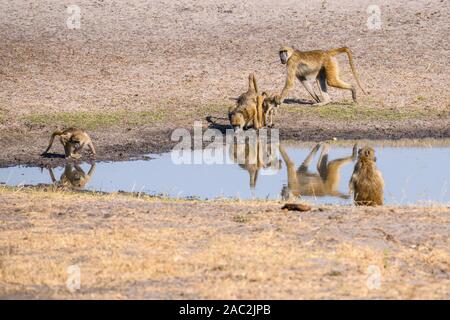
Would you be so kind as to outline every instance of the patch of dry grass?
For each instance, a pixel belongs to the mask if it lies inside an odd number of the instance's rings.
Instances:
[[[448,236],[445,226],[450,222],[450,209],[445,207],[423,208],[394,207],[376,208],[328,207],[302,214],[280,211],[281,203],[270,201],[194,201],[131,197],[126,195],[110,194],[106,195],[35,191],[26,189],[0,188],[0,297],[67,298],[243,298],[251,299],[270,298],[449,298],[450,282],[448,278],[449,267]],[[68,278],[67,267],[75,264],[81,269],[81,289],[73,293],[69,292],[65,284]],[[367,287],[368,266],[377,266],[381,275],[381,288],[372,290]],[[389,237],[373,228],[383,229]]]

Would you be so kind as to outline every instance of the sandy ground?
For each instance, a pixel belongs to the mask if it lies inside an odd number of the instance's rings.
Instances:
[[[98,159],[111,159],[167,149],[171,130],[181,126],[191,129],[194,120],[202,120],[206,128],[205,116],[213,116],[220,125],[226,124],[226,109],[245,88],[248,72],[256,72],[261,89],[278,92],[284,84],[285,68],[279,62],[277,51],[281,44],[291,45],[302,50],[331,48],[345,45],[351,48],[364,86],[371,92],[369,96],[360,96],[360,103],[349,117],[341,117],[338,110],[349,104],[350,93],[330,89],[334,101],[345,101],[334,113],[325,107],[313,108],[304,103],[310,99],[298,83],[275,120],[284,137],[305,140],[320,140],[336,136],[340,138],[393,138],[450,137],[449,42],[449,5],[444,1],[377,1],[381,11],[382,30],[369,30],[366,24],[369,15],[366,11],[371,1],[327,1],[261,0],[216,2],[211,0],[155,1],[76,1],[81,10],[81,28],[73,31],[66,26],[68,1],[0,1],[0,143],[3,151],[0,155],[0,165],[19,163],[40,163],[39,154],[45,147],[50,132],[59,127],[75,124],[85,125],[85,120],[75,121],[69,117],[59,121],[52,121],[54,114],[77,115],[81,112],[95,113],[94,118],[100,122],[113,112],[119,119],[89,129],[99,152]],[[354,83],[345,57],[340,57],[343,79]],[[130,117],[140,118],[139,112],[149,112],[151,117],[131,122]],[[361,117],[368,109],[371,115]]]
[[[162,199],[139,199],[124,195],[98,195],[6,189],[2,188],[0,195],[0,298],[100,298],[175,299],[189,298],[226,299],[382,298],[397,299],[450,299],[449,207],[385,207],[381,208],[321,207],[305,213],[282,211],[279,202],[195,201],[170,201]],[[65,284],[73,275],[74,266],[80,270],[81,288],[71,293]]]

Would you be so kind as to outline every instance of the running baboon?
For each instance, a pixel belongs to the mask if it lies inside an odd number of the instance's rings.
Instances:
[[[93,155],[97,154],[89,136],[86,132],[80,129],[74,128],[69,128],[62,131],[56,131],[52,133],[49,144],[46,150],[40,155],[45,156],[52,146],[54,140],[56,136],[60,136],[60,141],[64,148],[66,158],[80,158],[81,156],[78,152],[86,145],[88,146]]]
[[[255,188],[257,181],[259,171],[263,168],[271,168],[277,171],[281,169],[281,160],[276,155],[276,144],[269,143],[264,139],[258,137],[255,139],[246,139],[244,144],[234,141],[230,146],[229,153],[232,160],[249,173],[249,184],[251,189]]]
[[[263,98],[259,94],[258,88],[254,74],[249,75],[248,91],[238,97],[236,106],[230,107],[228,112],[230,123],[235,130],[236,131],[248,128],[251,122],[254,129],[258,129],[262,127],[261,123],[262,123],[263,112],[262,109]]]
[[[65,167],[64,171],[59,180],[56,179],[53,172],[51,168],[48,169],[52,182],[58,187],[66,188],[67,187],[72,187],[78,189],[82,189],[90,180],[94,172],[96,167],[95,163],[92,164],[88,173],[86,174],[82,168],[76,164],[67,163]]]
[[[314,196],[318,197],[327,196],[333,196],[348,199],[350,195],[337,191],[340,178],[340,170],[343,165],[356,160],[357,154],[357,144],[353,148],[352,156],[333,160],[328,162],[329,143],[324,144],[317,166],[318,173],[312,173],[307,171],[315,155],[322,145],[319,142],[311,151],[300,167],[296,170],[294,162],[289,157],[282,145],[279,148],[281,155],[286,165],[288,181],[287,185],[282,188],[282,199],[288,199],[300,196]]]
[[[338,63],[334,56],[341,53],[346,53],[348,57],[350,66],[357,83],[361,90],[365,93],[361,85],[354,65],[351,51],[346,47],[339,48],[326,51],[321,50],[307,51],[300,51],[286,46],[282,46],[279,51],[281,63],[287,65],[287,78],[282,92],[276,97],[276,101],[279,105],[285,99],[290,89],[293,88],[295,77],[301,82],[307,91],[313,98],[317,105],[325,105],[331,101],[327,89],[327,85],[334,87],[351,91],[353,100],[356,102],[356,91],[354,86],[346,83],[339,78],[339,68]],[[315,81],[318,85],[321,97],[316,94],[313,87]]]
[[[354,193],[354,201],[356,205],[366,205],[368,206],[383,205],[383,197],[384,181],[380,172],[376,166],[376,159],[374,149],[369,147],[364,147],[358,151],[358,160],[355,165],[354,170],[349,183],[350,191]]]

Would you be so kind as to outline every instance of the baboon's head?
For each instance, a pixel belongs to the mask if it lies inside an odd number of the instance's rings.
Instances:
[[[365,160],[376,161],[375,152],[373,148],[369,147],[366,147],[359,149],[358,154],[359,159],[361,160]]]
[[[286,46],[282,46],[279,50],[279,54],[281,63],[286,65],[288,60],[292,54],[293,50],[292,48]]]
[[[279,105],[277,104],[276,97],[275,95],[267,92],[263,92],[262,95],[263,99],[263,107],[265,112],[270,109],[271,105],[273,107],[278,107]]]

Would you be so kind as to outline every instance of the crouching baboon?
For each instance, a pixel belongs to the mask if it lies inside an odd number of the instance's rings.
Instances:
[[[86,145],[88,146],[93,155],[97,154],[89,136],[86,132],[80,129],[74,128],[69,128],[62,131],[56,131],[52,133],[47,149],[41,154],[42,156],[46,155],[52,146],[54,140],[56,136],[60,136],[60,141],[64,148],[66,158],[80,158],[81,156],[78,152]]]
[[[286,200],[296,197],[303,196],[313,196],[317,197],[330,196],[339,197],[347,200],[350,196],[337,190],[340,179],[340,170],[343,165],[356,160],[357,154],[357,144],[353,148],[352,155],[342,158],[328,161],[329,146],[326,142],[323,146],[317,166],[318,173],[309,172],[308,169],[315,155],[322,145],[318,143],[311,151],[297,170],[295,164],[290,158],[281,143],[279,149],[282,157],[286,165],[288,182],[283,188],[281,194],[282,198]]]
[[[243,129],[247,129],[251,123],[253,129],[259,129],[267,125],[273,126],[274,106],[277,106],[274,95],[264,92],[260,95],[255,76],[254,74],[250,74],[248,80],[248,90],[239,97],[235,106],[229,108],[228,114],[230,123],[235,130],[236,131]]]
[[[258,129],[261,127],[262,115],[262,105],[263,99],[259,94],[255,76],[254,74],[250,74],[248,80],[248,90],[244,93],[239,96],[237,100],[236,106],[230,107],[228,112],[230,123],[235,130],[236,131],[240,130],[247,129],[251,123],[254,129]]]
[[[300,51],[286,46],[282,46],[279,51],[279,56],[282,64],[287,65],[287,75],[284,87],[276,99],[278,104],[281,104],[293,86],[296,77],[301,82],[307,91],[315,101],[317,105],[323,105],[329,103],[331,100],[328,94],[327,85],[337,88],[351,90],[353,100],[356,102],[356,91],[354,86],[346,83],[339,78],[339,68],[338,63],[334,56],[341,53],[347,54],[352,73],[355,78],[357,83],[361,90],[365,93],[361,85],[354,65],[351,51],[346,47],[339,48],[325,51],[321,50],[307,51]],[[314,92],[313,85],[317,82],[321,97]]]
[[[355,165],[354,170],[349,183],[350,191],[354,193],[354,201],[356,205],[369,205],[367,206],[383,205],[383,197],[384,181],[381,174],[376,165],[376,159],[374,149],[369,147],[364,147],[358,151],[358,160]]]
[[[61,189],[70,188],[81,189],[85,187],[85,186],[91,179],[96,167],[95,163],[91,164],[91,166],[87,174],[84,171],[79,165],[75,164],[67,163],[62,174],[58,180],[56,179],[52,169],[48,168],[50,177],[54,186],[58,188],[63,188]]]

